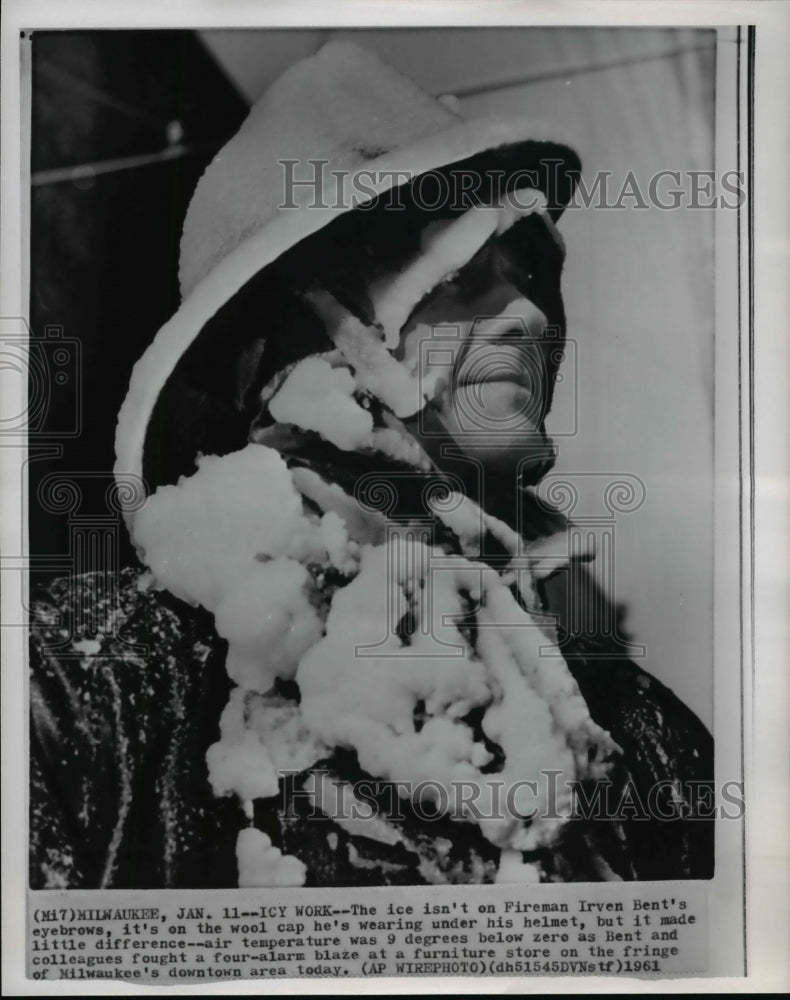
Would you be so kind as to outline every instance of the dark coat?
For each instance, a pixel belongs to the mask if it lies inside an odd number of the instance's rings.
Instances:
[[[60,579],[33,595],[30,645],[31,713],[30,884],[33,888],[227,887],[237,885],[235,840],[247,820],[235,799],[215,797],[207,780],[206,749],[219,738],[219,717],[231,686],[224,669],[226,645],[214,632],[212,616],[165,593],[138,587],[140,567],[123,570],[116,587],[97,595],[98,574]],[[562,628],[563,591],[578,584],[578,567],[557,574],[545,589],[546,608],[558,608],[562,651],[596,722],[609,732],[624,752],[605,790],[605,801],[620,817],[570,820],[555,848],[541,851],[541,868],[556,880],[712,878],[713,871],[713,820],[700,811],[695,783],[713,784],[713,753],[710,733],[670,690],[626,658],[613,640],[575,637]],[[429,829],[407,816],[404,827],[420,852],[350,835],[329,819],[307,819],[297,797],[286,815],[281,798],[256,802],[255,821],[285,853],[295,854],[308,865],[308,885],[423,884],[419,861],[429,856],[436,836],[452,841],[450,855],[434,858],[450,881],[493,881],[499,852],[471,824],[431,823]],[[97,609],[103,632],[93,642],[78,631],[69,636],[69,624],[79,621],[78,609],[88,596]],[[322,765],[344,779],[359,774],[354,755],[338,751]],[[655,818],[656,803],[675,819]]]

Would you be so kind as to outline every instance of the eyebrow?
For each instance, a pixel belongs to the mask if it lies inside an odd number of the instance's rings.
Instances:
[[[499,255],[504,258],[505,266],[497,262],[494,266],[499,277],[510,283],[520,296],[527,299],[548,316],[545,309],[524,287],[523,279],[519,281],[524,269],[514,262],[524,255],[525,249],[514,247],[514,240],[525,231],[524,227],[536,218],[542,224],[544,231],[550,238],[560,258],[560,267],[566,256],[564,240],[554,223],[543,213],[535,212],[520,219],[502,233],[494,233],[485,241],[471,258],[455,272],[442,279],[415,303],[402,325],[401,330],[410,324],[417,313],[427,307],[442,294],[456,286],[467,302],[493,287],[497,276],[486,263],[486,258],[492,255]],[[526,246],[534,252],[538,249],[535,238],[530,235],[525,242]]]

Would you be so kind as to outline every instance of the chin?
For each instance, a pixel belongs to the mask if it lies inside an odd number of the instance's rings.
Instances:
[[[473,436],[465,435],[455,439],[468,456],[478,461],[486,472],[493,476],[518,478],[520,486],[535,484],[552,468],[556,460],[556,453],[553,444],[542,431],[525,430],[519,434],[506,435],[498,429],[489,433],[482,430]]]

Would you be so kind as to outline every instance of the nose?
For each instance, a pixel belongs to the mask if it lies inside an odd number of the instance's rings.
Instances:
[[[474,340],[490,342],[505,341],[523,341],[540,339],[547,325],[547,317],[533,302],[525,297],[520,297],[511,303],[495,316],[482,315],[474,318],[469,329],[468,340]]]
[[[512,342],[519,343],[524,341],[527,332],[523,326],[511,326],[497,334],[497,341],[504,343]]]

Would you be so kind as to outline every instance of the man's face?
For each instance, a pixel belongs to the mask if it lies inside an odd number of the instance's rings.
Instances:
[[[535,481],[550,462],[551,448],[543,429],[564,340],[564,324],[559,287],[562,251],[541,219],[522,222],[518,240],[515,233],[487,244],[455,278],[442,284],[414,312],[403,329],[398,355],[410,370],[419,372],[441,425],[466,454],[476,458],[490,471],[508,472],[519,467],[526,482]]]

